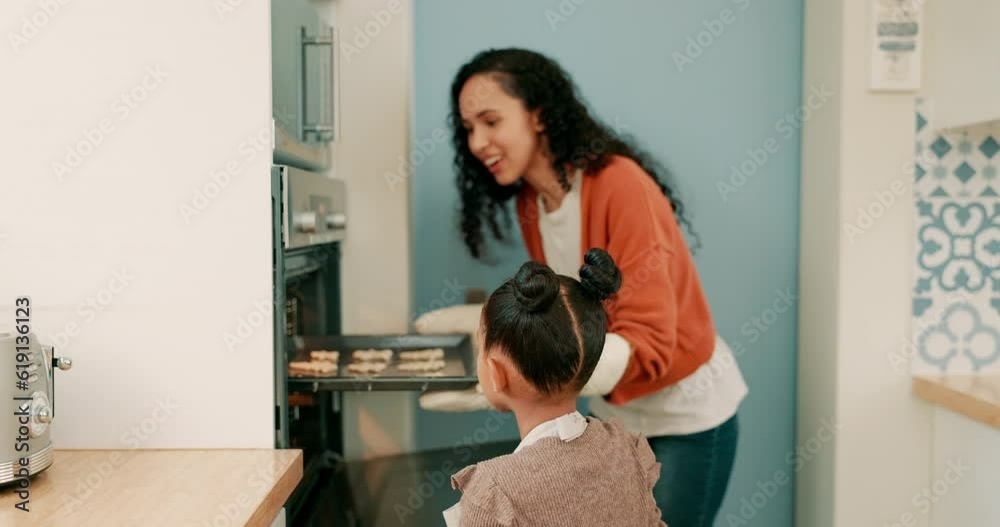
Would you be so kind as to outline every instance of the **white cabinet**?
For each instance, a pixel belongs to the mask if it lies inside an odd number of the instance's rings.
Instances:
[[[935,126],[939,129],[958,128],[1000,119],[1000,2],[976,0],[948,0],[925,3],[926,51],[926,94],[933,98],[935,109]]]
[[[913,497],[914,514],[927,513],[930,517],[930,527],[994,527],[1000,525],[1000,502],[995,498],[1000,485],[1000,430],[947,409],[938,407],[934,409],[933,426],[933,450],[930,484]]]
[[[339,117],[336,106],[337,95],[336,46],[333,27],[325,22],[307,0],[272,0],[271,7],[272,65],[272,108],[276,131],[275,146],[276,162],[317,170],[329,168],[327,145],[335,139],[336,121]]]

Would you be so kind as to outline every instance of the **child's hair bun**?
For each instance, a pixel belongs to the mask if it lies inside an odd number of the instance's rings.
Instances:
[[[584,257],[584,265],[580,268],[579,275],[581,279],[581,286],[588,295],[598,300],[605,300],[619,290],[622,280],[621,274],[613,259],[606,251],[596,248],[591,248]]]
[[[514,297],[526,312],[534,313],[546,310],[557,296],[560,287],[557,275],[548,267],[538,262],[530,261],[522,265],[512,282]]]

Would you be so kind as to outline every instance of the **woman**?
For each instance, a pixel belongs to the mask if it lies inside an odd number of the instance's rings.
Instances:
[[[507,239],[510,220],[506,202],[516,198],[517,219],[530,257],[562,274],[576,278],[586,248],[596,247],[607,251],[622,270],[623,286],[608,308],[608,332],[601,358],[583,394],[591,395],[590,412],[602,420],[619,418],[628,431],[645,436],[663,470],[653,492],[665,522],[672,527],[712,526],[725,493],[734,463],[738,432],[737,410],[748,389],[726,343],[716,335],[712,317],[680,225],[690,227],[680,203],[651,159],[591,115],[576,93],[572,81],[557,63],[538,53],[520,49],[486,50],[461,67],[451,87],[451,116],[458,188],[461,196],[461,234],[472,257],[485,258],[485,231],[498,241]]]

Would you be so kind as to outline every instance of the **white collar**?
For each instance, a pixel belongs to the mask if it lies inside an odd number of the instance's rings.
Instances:
[[[558,437],[566,442],[573,440],[582,435],[589,424],[585,417],[578,411],[574,411],[542,423],[533,428],[522,440],[514,452],[515,454],[523,448],[535,443],[543,438],[552,437]],[[461,515],[460,501],[443,512],[447,527],[458,527]]]
[[[572,412],[544,422],[533,428],[522,440],[514,452],[515,453],[528,446],[544,438],[551,437],[558,437],[564,441],[568,442],[582,435],[588,426],[588,422],[584,416],[578,411]]]

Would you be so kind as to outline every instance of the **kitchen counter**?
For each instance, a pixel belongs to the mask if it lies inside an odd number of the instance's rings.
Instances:
[[[913,393],[927,401],[938,405],[990,426],[1000,429],[1000,375],[943,375],[939,376],[914,376],[912,383]]]
[[[211,526],[270,526],[302,477],[302,452],[298,450],[55,450],[52,466],[31,479],[28,500],[29,513],[14,508],[20,501],[16,487],[6,487],[0,491],[0,524],[23,526],[85,526],[132,525]]]

